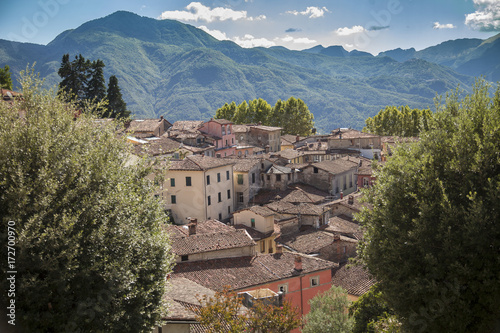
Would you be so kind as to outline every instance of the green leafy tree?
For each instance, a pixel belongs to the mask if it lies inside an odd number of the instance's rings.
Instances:
[[[249,325],[251,332],[266,333],[287,333],[299,327],[302,322],[298,308],[292,306],[291,303],[285,300],[282,305],[279,307],[273,304],[260,301],[256,301],[250,311]]]
[[[363,131],[379,135],[390,135],[408,137],[412,137],[419,136],[420,132],[428,129],[428,124],[433,115],[433,113],[428,109],[411,109],[407,106],[402,106],[398,108],[394,106],[387,106],[372,118],[370,117],[366,119]]]
[[[203,306],[196,310],[196,319],[204,328],[207,333],[218,333],[222,332],[231,333],[242,333],[247,326],[247,318],[240,312],[243,306],[240,298],[237,293],[231,290],[230,287],[226,287],[221,291],[217,291],[213,297],[205,295],[198,298],[199,301]]]
[[[204,330],[211,333],[219,333],[223,332],[230,333],[250,332],[269,333],[286,333],[300,326],[301,322],[300,315],[297,308],[293,307],[290,303],[285,301],[281,307],[258,300],[255,301],[252,307],[247,309],[243,306],[241,297],[229,287],[225,287],[222,291],[216,292],[214,297],[204,296],[199,298],[199,302],[204,305],[196,310],[197,320],[204,326]]]
[[[309,110],[307,106],[301,99],[297,99],[291,96],[286,102],[283,108],[284,110],[283,121],[280,126],[283,128],[283,134],[290,134],[295,135],[306,136],[311,135],[314,124],[314,116]]]
[[[171,269],[173,258],[168,239],[162,227],[167,218],[159,201],[152,194],[155,187],[146,178],[153,170],[144,163],[128,165],[129,147],[125,140],[117,137],[113,126],[97,125],[90,109],[77,117],[74,108],[50,91],[41,90],[41,81],[32,74],[21,73],[23,100],[9,107],[0,102],[0,217],[1,225],[0,236],[5,245],[9,225],[15,229],[15,269],[17,273],[15,285],[16,324],[24,326],[27,332],[150,332],[153,325],[159,321],[165,288],[165,276]],[[2,246],[0,251],[3,258],[7,258],[7,246]],[[5,277],[2,281],[3,290],[9,290]],[[7,265],[2,266],[2,276],[6,276]]]
[[[490,98],[490,86],[483,80],[478,80],[471,94],[461,99],[458,91],[448,94],[443,105],[438,99],[436,106],[437,110],[429,124],[429,130],[421,134],[420,142],[399,146],[383,168],[377,171],[377,183],[368,191],[367,200],[374,209],[362,211],[357,217],[366,230],[359,248],[360,256],[379,283],[379,287],[389,305],[395,312],[404,329],[410,332],[492,332],[500,316],[500,209],[500,87]]]
[[[237,108],[236,104],[234,101],[229,104],[225,103],[223,107],[219,108],[216,112],[215,118],[218,119],[224,119],[233,121]]]
[[[388,306],[385,300],[383,299],[382,294],[376,283],[375,285],[371,287],[369,291],[361,296],[357,301],[353,302],[349,308],[349,314],[354,318],[354,325],[352,333],[374,333],[375,331],[373,324],[381,318],[385,317],[386,314],[392,314],[393,312]]]
[[[107,93],[108,105],[108,114],[110,118],[115,118],[119,119],[126,118],[130,115],[130,111],[126,110],[126,104],[123,100],[122,96],[121,91],[118,85],[118,79],[114,75],[110,77],[108,87]]]
[[[309,301],[311,307],[310,311],[305,317],[305,324],[302,333],[350,333],[353,326],[353,320],[348,313],[348,309],[350,302],[347,298],[347,292],[341,287],[332,286],[330,289],[317,295]]]
[[[10,69],[8,65],[5,65],[4,69],[0,68],[0,88],[5,88],[3,89],[11,90],[13,89],[13,85],[11,77]]]

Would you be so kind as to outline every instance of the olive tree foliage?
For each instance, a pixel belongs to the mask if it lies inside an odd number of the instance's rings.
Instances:
[[[108,126],[97,122],[92,113],[98,106],[86,109],[81,115],[53,91],[42,90],[40,80],[31,72],[21,74],[23,99],[15,101],[12,106],[0,102],[0,219],[2,226],[0,233],[3,245],[7,237],[7,224],[15,224],[16,324],[24,326],[27,332],[149,332],[160,319],[166,274],[171,271],[173,257],[167,236],[163,231],[162,224],[167,220],[160,203],[150,194],[154,191],[153,184],[145,178],[152,170],[144,163],[128,164],[129,148],[124,139],[117,138],[114,125]],[[7,246],[1,246],[1,256],[7,259]],[[2,265],[4,277],[8,266]],[[6,282],[3,278],[2,285],[6,291]]]
[[[310,311],[305,317],[305,324],[302,333],[350,333],[352,330],[354,322],[352,318],[348,313],[348,309],[350,302],[347,297],[347,292],[341,287],[332,286],[330,289],[317,295],[309,301],[310,305]]]
[[[491,88],[487,82],[478,79],[471,94],[462,98],[458,90],[447,95],[444,103],[437,99],[437,110],[429,126],[429,130],[422,133],[419,142],[399,146],[394,154],[376,174],[377,182],[366,194],[373,209],[364,211],[357,216],[365,229],[364,239],[359,246],[360,257],[377,280],[387,303],[395,312],[405,331],[414,332],[492,332],[500,317],[500,209],[500,88],[491,96]]]

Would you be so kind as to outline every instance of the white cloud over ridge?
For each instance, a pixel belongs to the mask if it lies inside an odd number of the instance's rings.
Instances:
[[[230,40],[225,33],[219,30],[210,30],[208,27],[204,26],[199,26],[198,28],[204,31],[209,34],[213,37],[219,40]]]
[[[488,31],[500,31],[500,0],[473,0],[476,9],[475,13],[467,14],[465,20],[465,24],[475,30]]]
[[[323,17],[325,13],[326,12],[330,12],[326,7],[322,7],[322,8],[311,6],[312,7],[307,7],[305,11],[300,11],[300,12],[296,10],[286,12],[287,14],[291,14],[296,16],[301,15],[309,16],[309,18],[316,18]]]
[[[261,47],[267,47],[276,46],[276,43],[265,38],[256,38],[250,34],[246,34],[243,38],[237,37],[233,38],[232,41],[233,41],[239,45],[244,48]]]
[[[452,29],[457,27],[452,24],[451,23],[445,24],[441,24],[438,22],[434,22],[433,27],[433,29]]]
[[[315,40],[310,39],[306,37],[304,37],[296,38],[288,35],[282,38],[275,38],[275,40],[279,40],[285,42],[291,42],[295,44],[313,44],[318,42]]]
[[[236,11],[229,8],[219,7],[211,8],[206,6],[199,2],[192,2],[186,6],[186,10],[165,11],[160,15],[159,19],[172,19],[182,21],[204,21],[209,23],[215,21],[223,21],[230,20],[234,21],[239,20],[262,20],[267,18],[264,14],[257,17],[248,17],[246,11]]]
[[[366,30],[365,28],[359,25],[357,25],[350,28],[346,27],[342,28],[337,28],[339,29],[335,30],[335,33],[340,36],[346,36],[359,33],[365,32]]]

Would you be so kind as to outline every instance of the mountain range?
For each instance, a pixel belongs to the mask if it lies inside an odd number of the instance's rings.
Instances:
[[[293,51],[282,47],[260,48],[243,48],[230,41],[220,41],[196,27],[171,20],[158,20],[137,15],[129,12],[119,11],[103,18],[90,21],[77,28],[63,32],[47,45],[41,45],[0,40],[0,66],[10,65],[16,87],[19,71],[36,62],[35,68],[45,80],[46,87],[56,85],[60,79],[57,74],[63,54],[69,53],[71,58],[79,54],[90,60],[102,59],[105,64],[104,76],[117,75],[125,102],[135,118],[149,118],[163,116],[170,121],[195,119],[204,120],[212,117],[217,109],[227,102],[263,98],[273,105],[279,99],[287,99],[291,96],[302,99],[313,113],[318,132],[326,132],[337,127],[363,128],[366,117],[372,116],[388,105],[408,105],[413,108],[433,108],[433,98],[459,86],[469,90],[476,76],[483,75],[490,81],[500,80],[500,34],[487,40],[465,39],[450,41],[419,51],[395,49],[376,55],[355,50],[349,52],[340,46],[324,47],[320,45],[303,51]]]

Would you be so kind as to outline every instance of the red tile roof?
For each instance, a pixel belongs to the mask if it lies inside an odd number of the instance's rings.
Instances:
[[[202,171],[220,167],[229,165],[233,165],[233,162],[220,158],[209,157],[207,156],[192,155],[187,157],[181,161],[173,161],[168,170],[196,171]]]
[[[310,254],[317,253],[323,248],[330,245],[336,241],[345,241],[355,243],[358,241],[348,237],[337,235],[327,232],[313,229],[309,229],[309,230],[298,233],[288,235],[284,236],[281,236],[279,242],[301,253]]]
[[[313,257],[285,252],[281,254],[271,254],[259,255],[252,257],[243,257],[216,259],[193,262],[182,262],[177,264],[174,269],[174,276],[179,277],[184,277],[213,290],[220,290],[227,285],[236,290],[264,284],[293,277],[298,274],[294,269],[295,256],[298,255],[302,257],[302,274],[306,274],[319,271],[328,270],[339,266],[335,263]]]
[[[245,230],[231,230],[233,231],[220,232],[205,234],[198,234],[182,237],[172,238],[172,249],[175,254],[180,256],[185,255],[208,252],[229,249],[255,246],[256,244]]]
[[[368,272],[363,266],[355,266],[344,265],[340,269],[336,271],[332,279],[332,285],[339,286],[347,290],[348,294],[356,296],[360,296],[367,292],[370,288],[370,287],[376,283],[376,281]]]

